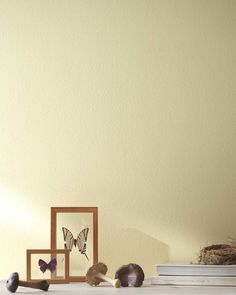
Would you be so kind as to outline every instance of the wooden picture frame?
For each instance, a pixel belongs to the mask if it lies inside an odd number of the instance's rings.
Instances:
[[[69,282],[84,282],[86,273],[90,266],[98,262],[98,207],[51,207],[51,249],[63,248],[70,250],[70,259]]]
[[[27,249],[26,257],[27,263],[26,261],[27,267],[27,281],[31,282],[35,282],[41,280],[47,280],[51,284],[58,284],[69,283],[69,257],[70,251],[65,249]],[[39,263],[39,259],[43,259],[47,263],[56,257],[58,266],[60,261],[60,266],[62,269],[60,270],[57,268],[51,273],[48,268],[44,274],[40,269]]]

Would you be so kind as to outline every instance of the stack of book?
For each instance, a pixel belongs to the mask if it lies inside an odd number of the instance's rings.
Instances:
[[[151,279],[151,284],[164,285],[192,285],[223,286],[236,286],[236,265],[210,265],[188,264],[159,264],[155,266],[157,275]]]

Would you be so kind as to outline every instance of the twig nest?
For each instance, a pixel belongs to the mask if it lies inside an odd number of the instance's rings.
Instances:
[[[215,244],[217,245],[213,245],[205,247],[200,251],[199,259],[199,263],[201,264],[218,265],[229,265],[236,264],[236,245],[234,244]]]

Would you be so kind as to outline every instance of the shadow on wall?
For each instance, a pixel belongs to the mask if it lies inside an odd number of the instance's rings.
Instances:
[[[103,241],[106,241],[106,244],[100,245],[99,244],[100,254],[98,259],[108,264],[108,272],[110,276],[114,276],[117,268],[124,264],[132,263],[136,263],[140,265],[143,269],[145,273],[145,277],[147,278],[155,275],[155,264],[164,262],[168,261],[168,246],[162,242],[136,229],[127,228],[129,229],[116,229],[113,234],[103,238]]]

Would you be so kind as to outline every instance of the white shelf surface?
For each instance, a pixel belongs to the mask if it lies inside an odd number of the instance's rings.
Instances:
[[[16,293],[20,295],[26,294],[49,295],[65,295],[63,294],[72,295],[136,295],[167,295],[171,294],[186,295],[206,295],[210,294],[219,295],[236,295],[236,287],[222,287],[200,286],[164,286],[150,285],[149,283],[145,283],[142,287],[138,288],[129,287],[116,289],[109,285],[103,283],[96,287],[92,287],[85,283],[71,283],[69,284],[51,285],[48,292],[37,290],[27,288],[19,287]],[[0,295],[7,295],[12,294],[6,288],[4,282],[0,282]]]

